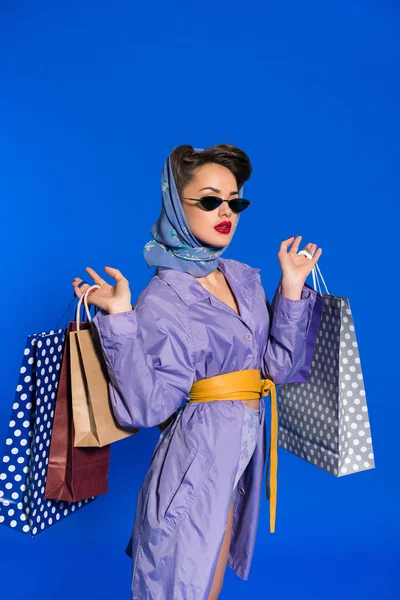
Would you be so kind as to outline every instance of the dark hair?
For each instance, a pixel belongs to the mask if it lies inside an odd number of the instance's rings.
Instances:
[[[216,163],[226,167],[231,171],[235,178],[239,189],[245,182],[249,180],[252,170],[249,158],[246,153],[237,147],[229,144],[218,144],[205,149],[197,153],[191,145],[181,145],[174,148],[170,155],[171,164],[174,177],[179,195],[182,195],[183,190],[190,182],[194,177],[196,169],[208,163]]]

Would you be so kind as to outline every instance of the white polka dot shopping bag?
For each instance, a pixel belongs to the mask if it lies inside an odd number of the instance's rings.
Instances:
[[[307,380],[300,383],[292,382],[279,386],[279,424],[278,445],[314,465],[338,477],[375,468],[374,456],[365,390],[358,347],[350,304],[347,298],[330,295],[317,263],[312,271],[314,289],[325,299],[317,338]],[[317,273],[315,267],[319,272],[327,293],[322,295]]]
[[[3,458],[0,464],[0,523],[26,534],[33,536],[73,513],[95,499],[94,497],[75,502],[69,502],[45,499],[46,470],[48,462],[57,389],[65,343],[66,329],[59,329],[28,336],[10,419]]]

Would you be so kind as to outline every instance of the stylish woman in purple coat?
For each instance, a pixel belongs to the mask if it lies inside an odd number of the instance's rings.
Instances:
[[[265,294],[258,269],[236,260],[220,258],[232,239],[241,212],[251,204],[243,198],[243,184],[250,178],[251,166],[247,155],[235,146],[221,144],[202,150],[186,145],[175,148],[166,161],[162,173],[162,211],[151,231],[152,239],[143,250],[148,266],[157,266],[158,270],[132,308],[129,282],[117,268],[105,267],[105,272],[117,282],[112,287],[91,268],[85,269],[99,287],[90,293],[89,301],[101,309],[94,318],[110,378],[110,396],[114,415],[122,427],[150,427],[165,423],[137,499],[134,527],[126,551],[132,558],[132,600],[216,600],[221,590],[227,563],[244,580],[249,576],[257,529],[263,473],[266,458],[265,397],[237,400],[192,401],[191,388],[195,382],[220,375],[245,370],[259,370],[261,378],[272,379],[276,385],[288,382],[304,366],[307,338],[317,292],[305,285],[305,280],[322,253],[313,242],[306,245],[306,255],[298,253],[301,236],[282,241],[278,254],[282,276],[271,305]],[[73,283],[78,298],[92,285],[76,278]]]

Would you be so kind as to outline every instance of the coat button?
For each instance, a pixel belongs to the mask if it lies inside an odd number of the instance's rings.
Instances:
[[[243,496],[245,493],[245,491],[243,487],[239,487],[238,490],[239,494]]]
[[[252,340],[252,334],[249,332],[247,332],[245,337],[246,337],[247,340]]]

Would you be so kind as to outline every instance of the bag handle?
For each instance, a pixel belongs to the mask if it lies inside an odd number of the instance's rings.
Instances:
[[[321,294],[322,294],[320,283],[318,278],[318,274],[320,276],[324,284],[326,291],[326,292],[329,296],[329,292],[324,279],[320,270],[318,263],[315,263],[315,265],[312,270],[311,273],[312,273],[314,290]],[[304,255],[311,260],[312,257],[310,255],[306,250],[302,250],[296,254],[300,255]],[[317,291],[316,287],[320,288]]]
[[[322,294],[322,292],[320,284],[318,277],[319,275],[321,278],[323,283],[326,290],[326,294],[330,295],[324,279],[323,277],[320,269],[318,264],[317,262],[311,272],[312,273],[313,283],[314,290],[315,290]],[[317,290],[316,287],[320,288]]]
[[[90,324],[92,320],[89,307],[88,308],[87,296],[89,292],[93,289],[101,287],[99,285],[95,284],[87,289],[85,293],[83,293],[79,300],[76,311],[76,330],[80,332],[80,311],[82,303],[84,300],[84,304],[87,318]]]

